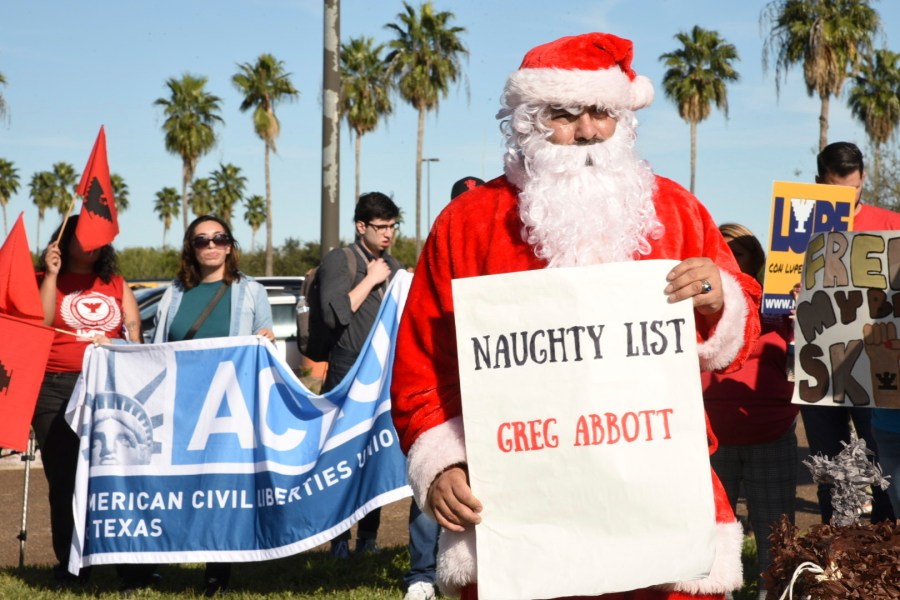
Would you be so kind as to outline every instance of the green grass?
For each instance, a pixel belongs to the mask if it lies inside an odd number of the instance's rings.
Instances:
[[[745,536],[742,551],[742,558],[744,587],[738,590],[733,593],[734,600],[755,600],[758,596],[758,578],[756,575],[758,572],[757,552],[755,538],[752,536]]]
[[[377,555],[352,556],[344,562],[334,559],[326,552],[309,552],[273,561],[234,564],[228,598],[246,600],[265,599],[397,600],[403,596],[402,577],[410,565],[406,546],[385,548]],[[4,600],[37,600],[91,598],[119,598],[119,581],[113,566],[94,567],[88,584],[60,592],[55,590],[50,565],[40,567],[12,568],[0,569],[0,597]],[[182,599],[202,597],[203,564],[160,566],[163,581],[159,587],[141,591],[131,597],[142,600]]]
[[[234,564],[229,600],[285,599],[300,600],[398,600],[403,597],[402,576],[410,566],[407,547],[386,547],[377,555],[353,556],[347,561],[334,560],[327,552],[313,551],[274,561]],[[89,584],[62,592],[56,592],[50,566],[0,569],[0,597],[4,600],[45,600],[89,598],[119,598],[119,581],[113,566],[94,567]],[[142,591],[132,596],[137,600],[164,600],[202,597],[203,564],[176,565],[160,566],[163,581],[158,588]],[[755,600],[757,596],[756,545],[751,535],[744,541],[743,558],[745,587],[734,593],[734,600]]]

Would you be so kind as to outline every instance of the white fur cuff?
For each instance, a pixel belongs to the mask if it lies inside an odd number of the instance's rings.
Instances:
[[[440,534],[436,569],[439,589],[443,595],[458,597],[462,587],[477,582],[477,569],[475,532],[474,528],[469,528],[462,532],[452,532],[442,528]]]
[[[741,553],[743,542],[743,529],[739,521],[728,523],[718,523],[716,533],[716,555],[709,575],[702,579],[674,583],[659,587],[665,589],[694,594],[720,594],[740,588],[743,584]]]
[[[467,461],[462,416],[451,419],[422,433],[411,446],[407,458],[408,479],[413,492],[414,499],[422,511],[433,519],[433,512],[427,501],[427,495],[431,484],[440,473],[449,466]]]
[[[748,309],[746,297],[742,288],[735,278],[726,272],[720,270],[720,276],[723,287],[724,307],[721,317],[709,339],[698,344],[698,351],[702,371],[712,371],[725,368],[734,361],[743,346]]]

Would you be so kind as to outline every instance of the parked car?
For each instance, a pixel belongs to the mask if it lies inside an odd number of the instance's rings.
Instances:
[[[298,296],[279,285],[270,286],[265,284],[273,316],[273,329],[276,339],[274,343],[282,359],[295,371],[299,371],[302,360],[296,341],[297,332],[296,321],[296,307]],[[151,343],[155,327],[155,318],[158,305],[166,286],[134,290],[140,312],[141,324],[144,342]]]
[[[298,297],[300,296],[303,284],[305,280],[305,276],[254,276],[254,279],[261,284],[268,290],[276,290],[280,289],[291,293]]]
[[[144,343],[151,343],[154,327],[154,322],[158,304],[167,286],[158,286],[156,287],[151,287],[135,289],[134,292],[138,305],[141,322],[141,327]]]
[[[296,307],[299,298],[292,293],[279,289],[268,289],[268,298],[271,306],[273,321],[273,331],[275,335],[275,345],[286,364],[294,370],[299,372],[303,358],[297,345],[297,330]]]

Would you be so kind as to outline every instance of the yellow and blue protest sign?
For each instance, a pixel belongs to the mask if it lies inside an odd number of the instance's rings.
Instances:
[[[765,268],[763,291],[762,312],[766,314],[788,314],[794,310],[795,303],[793,290],[799,282],[805,253],[810,239],[814,233],[833,231],[852,231],[855,191],[853,187],[774,181],[773,186],[769,241],[770,245]]]

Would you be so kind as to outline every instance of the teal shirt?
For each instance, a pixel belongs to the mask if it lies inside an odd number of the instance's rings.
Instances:
[[[168,341],[181,341],[223,284],[220,282],[202,283],[184,293],[176,314],[170,326],[168,337]],[[208,317],[193,337],[195,339],[229,336],[232,286],[228,286],[227,290]]]

